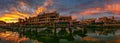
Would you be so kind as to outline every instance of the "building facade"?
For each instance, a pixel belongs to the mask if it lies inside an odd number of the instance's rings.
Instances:
[[[50,25],[57,24],[61,24],[70,23],[68,22],[72,21],[72,17],[70,16],[60,16],[59,13],[55,12],[51,12],[53,13],[47,13],[39,14],[39,15],[35,17],[31,17],[28,19],[24,20],[25,23],[26,21],[26,25]],[[20,19],[22,23],[24,21]]]
[[[6,22],[2,21],[0,21],[0,26],[6,26]]]

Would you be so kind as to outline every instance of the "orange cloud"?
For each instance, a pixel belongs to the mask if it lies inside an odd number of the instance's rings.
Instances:
[[[109,4],[105,6],[105,10],[109,11],[115,14],[120,14],[120,3],[117,3],[113,4]]]
[[[42,6],[38,6],[38,8],[34,11],[33,16],[36,16],[41,13],[46,11],[48,6],[50,6],[54,3],[53,2],[52,0],[45,0],[44,4]]]
[[[6,23],[17,22],[19,21],[16,19],[20,18],[29,17],[29,15],[27,14],[22,13],[16,10],[18,9],[15,8],[11,8],[9,13],[5,13],[0,17],[0,21],[5,21]]]
[[[90,8],[82,12],[79,13],[82,15],[89,15],[93,14],[102,13],[102,11],[103,13],[102,8]]]
[[[120,7],[120,3],[116,3],[112,4],[106,4],[103,8],[99,7],[93,8],[89,8],[81,12],[79,12],[79,14],[84,15],[88,15],[97,14],[101,13],[110,12],[114,14],[120,14],[120,9],[119,11]]]
[[[47,10],[46,9],[45,7],[38,7],[34,12],[32,16],[36,16],[41,13]]]
[[[23,18],[24,19],[26,17],[30,17],[30,15],[25,13],[23,13],[19,11],[18,10],[17,8],[13,7],[14,8],[10,8],[8,12],[9,13],[5,13],[1,16],[0,17],[0,21],[4,21],[8,23],[14,22],[18,22],[18,18]],[[45,0],[44,4],[43,5],[38,7],[39,8],[36,8],[32,14],[32,16],[35,16],[41,13],[46,11],[48,6],[52,5],[53,3],[53,1],[51,0]],[[21,0],[20,0],[20,4],[16,7],[21,7],[19,8],[23,11],[27,11],[25,10],[29,7],[25,5],[27,5],[27,4]]]
[[[86,16],[91,15],[100,14],[109,13],[109,12],[116,15],[120,15],[120,3],[115,3],[111,4],[106,4],[105,6],[101,7],[99,7],[89,8],[82,11],[76,12],[72,12],[72,14],[78,14],[80,15],[76,15],[71,18],[74,18],[72,19],[77,18],[82,15],[84,16],[85,15]],[[108,1],[110,0],[106,0]]]

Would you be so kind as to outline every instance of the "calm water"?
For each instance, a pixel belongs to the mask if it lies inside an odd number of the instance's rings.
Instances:
[[[100,34],[100,32],[88,32],[87,34],[88,36],[81,39],[82,40],[91,41],[97,43],[120,43],[120,29],[119,29],[115,31],[109,31],[112,33],[107,33],[107,35],[103,34]]]
[[[36,42],[32,40],[28,40],[30,39],[25,37],[19,38],[19,34],[16,32],[4,31],[5,32],[0,32],[0,43],[19,43],[17,42],[22,43],[34,43]]]
[[[108,35],[102,34],[100,33],[103,33],[98,31],[96,32],[90,32],[90,31],[86,34],[89,36],[87,36],[83,38],[82,38],[78,36],[74,36],[76,42],[70,42],[66,40],[66,42],[64,39],[60,39],[61,42],[61,40],[64,41],[59,43],[65,43],[63,42],[68,43],[74,43],[78,42],[79,43],[81,41],[83,41],[84,43],[84,41],[88,43],[90,42],[91,43],[91,42],[94,43],[120,43],[120,29],[113,31],[109,31],[111,32],[106,34]],[[6,40],[2,38],[1,37],[3,36],[0,35],[0,43],[13,43],[13,40]],[[21,41],[21,43],[35,43],[35,41],[31,40],[25,40]],[[4,34],[6,34],[5,32]],[[9,32],[9,34],[10,34],[10,33]],[[17,33],[17,35],[18,35],[18,34]],[[13,36],[14,36],[14,35],[13,34]]]

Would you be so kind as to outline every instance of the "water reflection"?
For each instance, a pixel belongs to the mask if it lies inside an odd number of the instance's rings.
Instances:
[[[20,39],[19,35],[20,34],[16,32],[6,31],[0,31],[0,43],[30,43],[28,42],[33,43],[35,43],[35,41],[31,40],[28,39],[30,38],[22,37]]]
[[[81,39],[81,40],[92,41],[96,43],[120,43],[120,29],[111,28],[113,29],[108,28],[100,29],[101,28],[95,29],[90,29],[89,27],[87,35],[88,35],[88,36]],[[94,31],[93,32],[93,30],[94,30]]]
[[[93,29],[95,28],[90,29],[92,28],[82,29],[77,30],[79,29],[72,29],[71,33],[72,32],[70,35],[70,30],[68,29],[63,28],[65,29],[59,29],[59,32],[58,30],[56,34],[57,36],[55,38],[56,38],[58,39],[54,39],[54,36],[53,32],[51,31],[53,30],[46,29],[40,32],[36,33],[36,31],[29,31],[24,33],[28,35],[26,36],[29,37],[33,39],[36,39],[36,36],[38,40],[44,42],[45,40],[46,43],[55,42],[55,40],[58,41],[58,40],[61,41],[61,39],[66,39],[63,41],[67,40],[67,42],[71,42],[72,43],[73,42],[74,43],[75,40],[75,42],[78,41],[80,43],[80,42],[84,43],[82,42],[87,43],[85,42],[90,43],[120,43],[119,40],[120,42],[119,34],[120,36],[119,32],[120,34],[119,30],[120,32],[120,29],[108,28],[103,28],[105,29],[101,28],[99,28]],[[68,40],[74,39],[73,38],[75,39],[72,41],[72,42]],[[35,37],[30,37],[30,35],[33,35]],[[34,32],[35,34],[36,35],[33,34]],[[40,37],[37,37],[38,36]]]
[[[96,28],[87,28],[85,29],[80,29],[76,30],[78,29],[73,29],[72,31],[72,35],[74,36],[71,36],[75,39],[72,41],[68,41],[68,39],[71,39],[69,32],[69,29],[59,29],[59,31],[57,31],[57,38],[59,36],[59,40],[60,41],[64,41],[59,43],[63,43],[65,41],[67,43],[81,43],[79,42],[84,43],[120,43],[120,29],[115,29],[117,28],[113,29],[115,28],[110,29],[112,28],[103,28],[105,29],[98,28],[94,29]],[[54,42],[56,41],[52,38],[54,34],[53,33],[51,30],[47,29],[43,30],[45,31],[40,31],[38,34],[36,31],[32,31],[30,30],[29,32],[29,30],[25,32],[23,32],[25,36],[27,33],[27,37],[35,39],[37,36],[38,41],[41,40],[39,41],[43,40],[47,43],[50,43],[51,41]],[[0,37],[5,38],[7,37],[8,39],[8,35],[10,39],[8,40],[13,40],[11,38],[18,40],[19,38],[18,39],[19,35],[17,32],[12,32],[8,31],[4,32],[6,31],[1,31],[0,33]],[[23,41],[20,43],[35,43],[31,40],[26,40],[28,41]],[[31,36],[32,35],[32,37],[28,37]],[[55,39],[57,40],[58,40],[58,39]]]

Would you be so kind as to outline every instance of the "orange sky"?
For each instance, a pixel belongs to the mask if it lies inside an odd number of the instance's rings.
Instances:
[[[33,8],[34,9],[32,13],[28,14],[30,13],[25,13],[26,10],[27,12],[27,9],[31,6],[29,6],[27,2],[27,5],[24,1],[23,3],[23,0],[20,0],[20,3],[16,6],[18,7],[9,7],[8,12],[6,13],[1,14],[0,17],[0,21],[4,21],[8,23],[14,22],[18,22],[18,18],[22,18],[25,19],[23,18],[28,17],[37,16],[39,13],[46,12],[47,9],[48,11],[48,7],[52,5],[54,5],[54,3],[56,3],[57,5],[56,4],[57,7],[58,9],[60,7],[61,9],[58,10],[63,10],[64,14],[65,13],[69,10],[71,10],[71,8],[65,9],[67,8],[61,8],[65,6],[69,7],[73,7],[68,5],[73,5],[71,4],[76,5],[74,4],[79,2],[74,2],[73,4],[73,1],[69,2],[71,1],[64,3],[63,2],[67,0],[61,1],[61,3],[57,3],[52,1],[54,0],[44,0],[43,4],[39,6],[36,6],[36,8]],[[72,18],[75,19],[79,18],[81,14],[82,15],[85,15],[86,16],[98,14],[103,14],[107,12],[114,13],[112,14],[119,15],[120,13],[120,12],[119,8],[120,10],[119,6],[120,8],[120,3],[116,3],[118,2],[109,4],[105,3],[107,4],[102,6],[103,7],[97,6],[96,6],[92,8],[93,7],[88,7],[83,10],[82,10],[79,8],[81,11],[76,11],[78,12],[73,14],[79,14],[77,15],[73,15]],[[82,9],[82,7],[87,6],[83,4],[84,6],[81,6],[79,4],[78,8],[80,6]],[[57,10],[53,8],[54,9],[49,10],[51,11],[49,12]],[[86,1],[88,1],[90,0],[85,0],[86,2],[87,3],[88,3],[89,6],[89,2]],[[109,2],[112,0],[106,0],[106,2]],[[19,11],[19,9],[23,11],[23,12]],[[76,9],[77,8],[73,8],[72,10]],[[90,4],[94,6],[94,5],[90,3]],[[92,2],[94,1],[91,0],[91,1]],[[83,2],[81,1],[80,1],[81,3]],[[97,3],[95,0],[96,4],[97,4]],[[58,5],[60,5],[58,7],[57,4]],[[64,4],[62,5],[59,4]],[[31,8],[29,8],[31,9],[33,9]]]
[[[31,16],[29,14],[23,13],[18,11],[18,9],[13,7],[14,8],[10,8],[10,12],[9,13],[5,13],[0,17],[0,21],[6,21],[4,22],[8,23],[15,22],[13,23],[18,22],[19,17],[20,18],[24,18],[23,19],[26,17],[29,18],[27,17],[32,17],[38,15],[38,14],[43,12],[46,11],[47,8],[46,7],[50,5],[52,5],[53,1],[52,3],[52,0],[45,0],[44,4],[42,5],[44,6],[38,6],[37,8]],[[27,7],[26,5],[27,4],[21,1],[19,6],[17,7],[19,7],[23,10],[25,11]]]
[[[120,3],[115,3],[113,4],[108,4],[103,7],[104,8],[99,7],[93,8],[89,8],[82,12],[80,12],[80,14],[85,15],[98,14],[96,13],[100,14],[99,13],[111,12],[115,14],[120,14]]]

